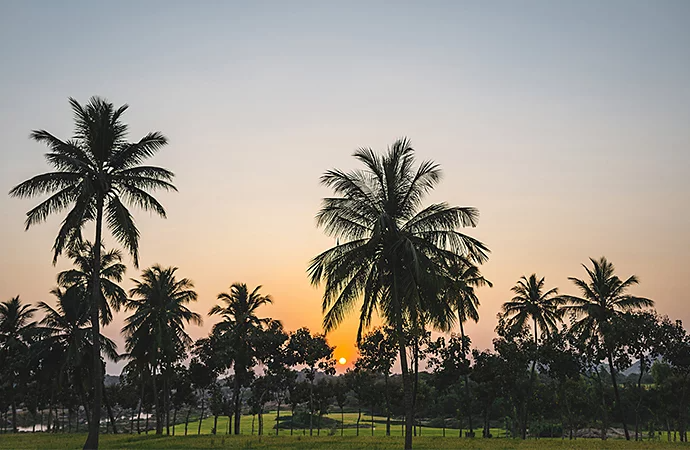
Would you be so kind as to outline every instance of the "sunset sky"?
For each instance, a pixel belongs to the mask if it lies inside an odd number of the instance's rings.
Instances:
[[[444,180],[428,200],[479,208],[480,226],[466,232],[484,241],[493,251],[482,271],[495,287],[480,289],[480,323],[466,327],[476,347],[490,347],[497,313],[518,277],[536,272],[565,293],[576,293],[567,276],[583,277],[586,258],[606,256],[623,276],[637,274],[642,282],[633,292],[656,300],[658,312],[690,322],[690,1],[542,1],[321,2],[146,1],[142,2],[0,2],[0,256],[0,301],[19,294],[24,301],[55,303],[48,292],[55,284],[56,272],[69,266],[64,258],[53,267],[51,249],[62,215],[24,232],[25,213],[39,201],[10,199],[6,194],[17,183],[47,170],[42,146],[27,139],[31,129],[42,128],[66,139],[72,135],[72,118],[67,99],[71,96],[84,103],[94,94],[131,107],[125,117],[135,141],[149,131],[161,130],[171,142],[151,163],[174,170],[179,193],[157,195],[169,212],[167,221],[139,212],[141,268],[157,263],[179,267],[179,275],[193,279],[200,299],[192,308],[204,315],[234,281],[261,286],[276,301],[262,313],[282,320],[289,331],[306,325],[315,332],[321,329],[321,290],[310,286],[305,270],[310,259],[336,242],[316,228],[314,217],[327,190],[319,185],[319,176],[329,168],[356,169],[351,153],[360,146],[382,151],[398,137],[409,136],[420,159],[434,159],[444,170]],[[353,359],[356,324],[354,317],[329,336],[337,358]],[[122,312],[105,332],[123,347],[119,332],[125,316]],[[205,336],[214,320],[207,318],[203,327],[188,327],[193,338]],[[108,364],[108,373],[119,373],[120,365]],[[140,274],[131,266],[127,278]]]

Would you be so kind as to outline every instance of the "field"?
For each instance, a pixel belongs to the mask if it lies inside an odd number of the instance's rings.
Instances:
[[[199,420],[189,423],[188,436],[184,436],[184,424],[177,424],[175,436],[156,436],[152,431],[147,434],[102,434],[101,439],[101,448],[134,449],[197,449],[214,448],[237,449],[277,449],[281,450],[322,449],[344,450],[359,449],[385,450],[403,448],[402,428],[397,422],[391,429],[393,436],[385,437],[385,418],[374,417],[375,430],[372,438],[370,425],[371,417],[362,415],[360,435],[355,436],[357,413],[345,413],[344,437],[340,437],[340,429],[321,429],[321,435],[308,436],[309,430],[295,429],[291,437],[289,429],[280,429],[280,436],[274,435],[275,412],[264,414],[264,436],[257,436],[258,419],[254,419],[254,435],[252,435],[252,416],[243,416],[241,422],[242,436],[226,435],[228,417],[218,417],[218,434],[212,436],[213,418],[205,418],[202,423],[201,435],[197,435]],[[443,429],[423,427],[420,435],[414,438],[414,448],[419,449],[485,449],[489,450],[510,449],[628,449],[690,448],[690,444],[661,441],[628,442],[620,440],[579,439],[572,441],[558,439],[520,440],[497,437],[493,439],[458,439],[458,429],[446,429],[446,437],[442,437]],[[78,449],[83,445],[85,434],[20,433],[0,435],[0,450],[9,449]],[[492,429],[493,436],[505,436],[504,430]],[[333,419],[340,420],[340,413],[328,415]],[[290,412],[282,412],[281,417],[288,416]]]
[[[314,449],[344,450],[363,449],[377,450],[400,449],[404,446],[402,437],[360,436],[323,436],[317,437],[301,436],[237,436],[213,435],[189,436],[123,435],[110,435],[101,436],[101,448],[108,449],[202,449],[213,448],[236,449],[268,449],[291,450]],[[649,442],[629,442],[618,440],[603,441],[579,439],[575,441],[556,439],[545,439],[524,441],[509,439],[465,439],[422,436],[414,438],[414,449],[471,449],[484,450],[532,449],[645,449],[690,448],[686,443]],[[85,434],[69,434],[21,433],[16,435],[0,435],[0,449],[79,449],[84,444]]]

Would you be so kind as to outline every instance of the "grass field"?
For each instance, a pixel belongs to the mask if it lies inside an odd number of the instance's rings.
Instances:
[[[356,436],[357,413],[344,413],[344,420],[345,427],[342,433],[346,436]],[[241,434],[250,435],[258,433],[258,417],[254,418],[254,426],[252,427],[252,416],[243,416],[241,420]],[[264,435],[275,435],[275,429],[276,411],[264,413]],[[371,436],[371,416],[362,414],[360,425],[359,436]],[[374,436],[385,436],[386,426],[384,417],[374,416]],[[443,436],[443,430],[439,428],[421,427],[418,431],[422,437]],[[217,435],[226,434],[228,427],[228,416],[219,416],[217,425],[218,429]],[[206,417],[202,423],[201,434],[210,434],[213,427],[213,417]],[[402,424],[392,419],[391,436],[403,436]],[[320,435],[324,436],[330,433],[340,436],[342,430],[338,427],[332,430],[328,428],[320,429]],[[196,435],[198,431],[198,420],[189,422],[188,433]],[[292,435],[308,435],[310,429],[295,428]],[[457,437],[459,430],[446,428],[446,437]],[[505,437],[505,430],[491,429],[492,436]],[[338,421],[342,418],[339,412],[324,416]],[[175,434],[184,434],[184,424],[177,424]],[[282,427],[278,434],[289,436],[291,431]],[[317,422],[315,418],[313,434],[318,435]],[[288,417],[290,413],[286,411],[281,411],[281,418]],[[480,435],[482,430],[476,430]],[[150,427],[154,425],[150,422]]]
[[[236,449],[269,449],[290,450],[315,449],[344,450],[361,449],[376,450],[401,449],[403,445],[402,437],[359,436],[322,436],[318,437],[298,436],[239,436],[211,435],[191,436],[119,435],[101,435],[101,448],[108,449],[208,449],[213,448]],[[646,442],[629,442],[618,440],[601,441],[580,439],[573,441],[554,439],[529,440],[523,441],[511,439],[465,439],[422,436],[414,438],[414,449],[475,449],[479,450],[536,449],[645,449],[690,448],[688,443]],[[82,434],[73,434],[22,433],[15,435],[0,435],[0,449],[79,449],[83,444],[86,436]]]

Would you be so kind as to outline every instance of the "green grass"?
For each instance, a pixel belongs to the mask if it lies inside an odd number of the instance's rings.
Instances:
[[[344,419],[345,427],[342,433],[346,436],[356,436],[357,432],[356,427],[358,413],[344,413]],[[275,435],[275,426],[276,412],[272,411],[264,414],[264,435]],[[371,416],[362,414],[360,424],[359,436],[371,436]],[[386,417],[374,416],[374,436],[385,436],[386,426]],[[246,435],[252,435],[252,416],[243,416],[241,420],[241,434]],[[421,427],[421,437],[442,436],[444,431],[440,428]],[[218,416],[218,435],[226,434],[228,423],[228,416]],[[213,427],[213,417],[207,417],[202,422],[201,434],[210,434]],[[392,419],[391,436],[403,436],[402,425],[397,421]],[[198,430],[198,420],[189,422],[188,434],[197,434]],[[308,435],[310,429],[295,428],[292,435]],[[505,430],[491,429],[492,436],[505,437]],[[447,428],[446,437],[453,437],[458,435],[459,430]],[[323,416],[340,421],[341,417],[340,413],[334,413]],[[177,424],[175,434],[184,434],[184,424]],[[281,428],[278,434],[289,436],[291,430]],[[281,411],[281,421],[290,415],[289,411]],[[320,432],[321,436],[330,434],[330,429],[322,428]],[[254,434],[258,433],[258,416],[254,422]],[[315,417],[313,435],[318,434],[317,421]],[[342,430],[338,426],[334,431],[336,436],[340,436]],[[284,422],[284,426],[289,426],[289,422]],[[476,430],[480,435],[482,430]],[[149,426],[153,426],[152,421]]]
[[[378,450],[399,449],[403,447],[402,437],[341,436],[322,436],[318,437],[298,436],[227,436],[223,435],[179,436],[160,436],[150,435],[102,435],[100,440],[102,449],[205,449],[214,448],[237,449],[265,449],[294,450],[322,449],[337,450],[365,449]],[[687,443],[647,442],[629,442],[618,440],[603,441],[579,439],[575,441],[556,439],[545,439],[524,441],[509,439],[465,439],[422,436],[414,439],[414,449],[470,449],[485,450],[530,449],[642,449],[690,448]],[[80,449],[85,439],[86,434],[73,434],[21,433],[16,435],[0,435],[0,449]]]

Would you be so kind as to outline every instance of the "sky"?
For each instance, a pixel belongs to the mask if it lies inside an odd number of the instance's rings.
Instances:
[[[510,289],[521,275],[538,274],[565,293],[577,293],[567,277],[584,277],[583,262],[606,255],[622,278],[636,273],[641,283],[631,292],[654,299],[659,312],[690,323],[690,176],[690,1],[465,1],[271,2],[189,2],[0,1],[0,193],[49,168],[43,159],[45,148],[27,138],[31,129],[45,129],[66,140],[73,131],[68,96],[85,103],[94,94],[131,107],[124,117],[134,142],[150,131],[161,130],[171,142],[150,162],[173,170],[179,192],[156,195],[169,211],[167,220],[137,211],[142,269],[155,263],[178,267],[179,275],[193,279],[200,299],[190,308],[205,315],[234,281],[259,286],[275,300],[262,313],[281,320],[289,331],[304,326],[321,331],[321,289],[310,286],[306,271],[310,259],[336,243],[317,228],[314,217],[329,190],[319,185],[319,176],[330,168],[357,169],[352,153],[361,146],[383,151],[402,135],[411,139],[419,160],[434,159],[444,170],[444,179],[427,200],[479,208],[479,227],[463,231],[484,241],[493,252],[482,270],[495,287],[480,289],[480,322],[466,327],[475,347],[490,348],[500,304],[511,298]],[[1,194],[0,205],[0,300],[19,295],[25,302],[54,302],[49,293],[57,272],[70,266],[64,258],[53,267],[51,248],[62,217],[57,216],[25,233],[24,214],[40,200],[20,200]],[[328,336],[337,357],[355,358],[356,317]],[[126,314],[121,312],[104,332],[124,349],[120,331]],[[206,317],[203,326],[187,328],[194,339],[206,335],[215,319]],[[139,274],[129,258],[126,289]],[[108,364],[107,373],[119,373],[121,364]]]

